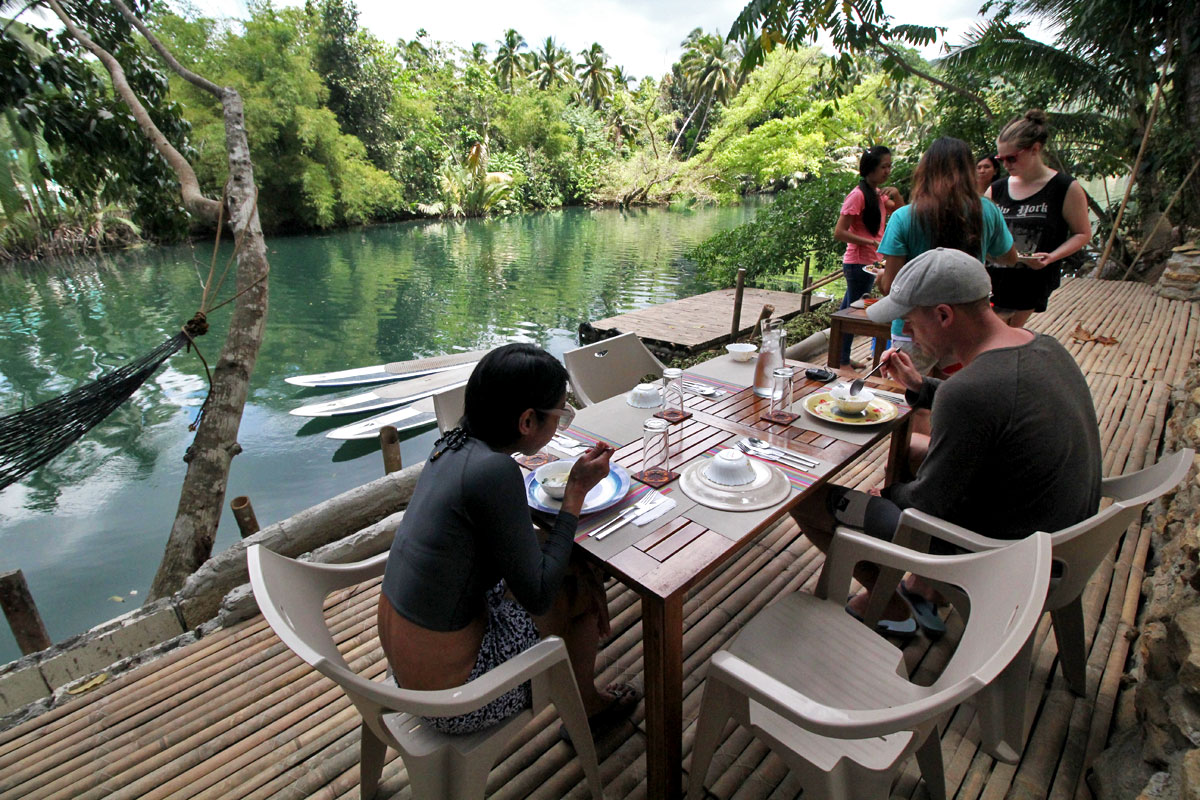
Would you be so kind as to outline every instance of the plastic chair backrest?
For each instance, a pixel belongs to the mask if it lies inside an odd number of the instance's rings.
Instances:
[[[632,389],[646,374],[662,375],[663,364],[651,353],[634,333],[627,333],[567,351],[563,357],[574,393],[583,405],[593,405],[617,394]]]
[[[441,391],[433,395],[433,401],[438,430],[444,432],[458,426],[464,413],[466,387],[464,385]]]
[[[1185,478],[1193,463],[1195,451],[1188,447],[1164,458],[1154,465],[1134,473],[1105,479],[1102,483],[1102,491],[1104,495],[1132,506],[1143,506],[1175,487]]]

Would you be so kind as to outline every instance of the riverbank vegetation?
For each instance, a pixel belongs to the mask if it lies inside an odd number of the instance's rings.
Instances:
[[[387,43],[360,26],[354,0],[314,0],[298,8],[252,3],[244,20],[219,20],[147,2],[139,11],[185,66],[241,91],[259,183],[258,209],[268,232],[306,231],[424,216],[473,216],[580,205],[727,202],[751,192],[789,190],[801,193],[783,207],[822,215],[787,238],[811,247],[830,212],[823,205],[847,179],[862,148],[878,142],[893,146],[902,182],[927,142],[940,135],[955,135],[989,153],[999,124],[1028,107],[1046,108],[1057,131],[1053,156],[1071,174],[1098,178],[1130,173],[1147,129],[1149,154],[1136,171],[1134,203],[1123,232],[1139,234],[1178,186],[1195,156],[1189,144],[1200,121],[1200,68],[1186,55],[1200,28],[1194,6],[1157,1],[1137,14],[1114,0],[988,3],[965,42],[931,65],[912,50],[938,40],[940,29],[891,23],[879,0],[830,5],[816,0],[777,0],[749,5],[726,32],[695,29],[683,37],[680,60],[663,76],[632,76],[596,42],[573,52],[555,37],[529,42],[514,28],[466,48],[418,35]],[[0,77],[0,136],[8,156],[0,180],[0,259],[184,236],[189,228],[169,171],[140,138],[102,72],[69,41],[18,21],[5,26],[0,46],[14,68]],[[226,178],[222,113],[210,95],[156,67],[120,25],[104,32],[165,135],[194,162],[202,190],[218,197]],[[747,253],[730,233],[719,257],[716,244],[696,253],[713,279],[724,280],[733,260],[773,273],[788,269],[798,255],[781,256],[778,243]],[[1023,27],[1032,16],[1059,31],[1051,45],[1029,39]],[[1091,197],[1092,208],[1106,233],[1120,197]],[[836,52],[830,57],[810,45],[816,31],[827,33]],[[1196,213],[1198,194],[1190,188],[1177,207]]]

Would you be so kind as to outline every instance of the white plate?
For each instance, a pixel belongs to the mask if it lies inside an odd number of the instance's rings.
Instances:
[[[625,497],[631,485],[631,479],[627,469],[617,464],[610,464],[610,473],[590,490],[585,499],[581,514],[589,514],[611,507]],[[535,477],[535,472],[530,472],[525,477],[528,504],[531,508],[550,513],[557,513],[561,507],[561,501],[550,497],[541,487]]]
[[[723,486],[712,481],[703,474],[710,459],[698,459],[682,469],[679,485],[683,493],[700,504],[721,510],[748,511],[770,507],[784,500],[790,492],[791,483],[779,469],[755,459],[748,459],[755,472],[755,480],[741,486]]]

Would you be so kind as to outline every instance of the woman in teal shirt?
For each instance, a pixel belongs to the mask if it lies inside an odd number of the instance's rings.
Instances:
[[[976,257],[983,263],[988,259],[1001,264],[1014,264],[1017,256],[1012,237],[998,208],[989,200],[978,196],[972,154],[966,143],[956,138],[943,137],[936,140],[923,155],[913,176],[913,187],[910,204],[897,210],[889,217],[883,239],[877,250],[884,258],[884,271],[879,280],[881,290],[886,293],[904,264],[927,250],[939,247],[959,249]],[[911,338],[903,333],[903,320],[895,320],[892,329],[892,337],[897,346],[912,353]],[[922,360],[917,353],[914,360],[925,372],[934,365],[926,358]]]

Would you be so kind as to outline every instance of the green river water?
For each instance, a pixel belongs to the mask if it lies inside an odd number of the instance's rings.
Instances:
[[[579,323],[707,291],[681,253],[710,235],[752,218],[756,204],[682,211],[565,210],[486,221],[405,223],[329,234],[270,239],[270,315],[238,438],[245,451],[234,460],[227,496],[248,495],[263,526],[383,474],[375,442],[340,443],[323,436],[331,428],[355,418],[307,422],[286,412],[301,404],[338,395],[300,389],[283,382],[287,376],[344,369],[520,340],[538,343],[557,355],[576,345]],[[125,404],[73,447],[20,483],[0,491],[0,571],[22,568],[53,640],[59,641],[141,604],[161,556],[178,500],[188,429],[205,394],[204,370],[194,353],[175,355]],[[172,334],[196,310],[212,246],[199,244],[11,267],[0,271],[0,416],[42,402],[135,358]],[[215,313],[201,347],[211,364],[216,358],[228,319],[228,307]],[[401,442],[405,464],[423,460],[435,436],[426,430]],[[238,539],[236,524],[226,506],[214,549],[219,551]],[[0,665],[20,655],[8,627],[0,624]]]

